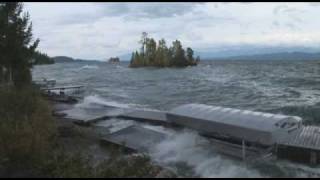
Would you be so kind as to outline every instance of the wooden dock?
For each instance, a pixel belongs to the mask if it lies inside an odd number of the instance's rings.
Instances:
[[[300,132],[295,134],[285,141],[279,142],[277,149],[277,157],[282,159],[286,159],[302,163],[307,163],[312,165],[319,164],[320,162],[320,127],[312,126],[306,126],[302,128]]]

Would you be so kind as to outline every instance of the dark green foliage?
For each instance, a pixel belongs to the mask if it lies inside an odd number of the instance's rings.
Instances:
[[[33,56],[33,63],[34,65],[49,64],[54,64],[54,60],[47,55],[47,54],[39,52],[40,51],[36,51]]]
[[[193,54],[194,56],[194,51],[188,47],[186,51],[183,48],[180,41],[178,39],[172,43],[172,47],[168,48],[164,39],[161,39],[158,43],[152,38],[148,38],[147,33],[144,32],[140,41],[141,45],[141,49],[140,53],[136,51],[132,55],[130,63],[130,67],[141,67],[145,66],[166,67],[181,67],[197,65],[201,58],[194,59]]]
[[[56,56],[51,58],[53,59],[55,63],[59,63],[70,62],[72,62],[76,60],[70,57],[64,56]]]
[[[22,14],[23,4],[18,2],[0,2],[0,7],[0,67],[5,70],[8,79],[4,79],[9,83],[12,83],[17,86],[29,84],[31,80],[31,76],[30,69],[33,65],[32,58],[39,41],[38,39],[32,43],[32,24],[28,22],[30,21],[29,14],[27,13]]]

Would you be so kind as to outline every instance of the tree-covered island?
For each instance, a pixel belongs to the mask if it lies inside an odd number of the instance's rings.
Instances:
[[[149,38],[147,33],[143,31],[142,37],[139,43],[141,43],[141,48],[140,52],[137,51],[132,53],[132,55],[130,63],[130,67],[143,67],[147,66],[160,67],[180,67],[193,66],[197,65],[201,57],[193,58],[194,52],[189,46],[186,50],[184,50],[180,41],[178,40],[173,41],[171,47],[167,47],[164,39],[159,40],[158,45],[153,38]]]

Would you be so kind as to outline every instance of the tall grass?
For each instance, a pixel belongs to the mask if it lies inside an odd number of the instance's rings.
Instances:
[[[37,164],[44,158],[48,156],[48,153],[52,147],[52,143],[56,136],[56,128],[55,123],[51,115],[50,107],[48,105],[40,96],[38,92],[31,87],[25,87],[24,89],[8,88],[2,88],[0,91],[0,162],[4,163],[8,167],[12,166],[16,168],[23,167],[31,167],[36,164]]]
[[[147,156],[125,156],[118,150],[112,149],[110,158],[101,162],[96,165],[92,164],[90,155],[81,153],[68,152],[58,144],[59,141],[57,127],[55,119],[51,115],[51,110],[49,104],[43,99],[38,91],[31,87],[26,87],[23,89],[7,88],[0,88],[0,177],[58,177],[73,178],[78,177],[82,178],[93,177],[154,177],[160,172],[161,168],[153,164]]]

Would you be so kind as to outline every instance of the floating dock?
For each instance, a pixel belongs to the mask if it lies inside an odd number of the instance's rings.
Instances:
[[[167,121],[167,119],[166,112],[162,111],[150,110],[142,110],[136,109],[122,114],[117,117],[119,118],[130,119],[143,122],[149,123],[157,125],[160,125],[167,126],[172,124]]]
[[[257,159],[267,157],[271,155],[280,158],[303,163],[320,164],[320,128],[313,126],[303,126],[301,118],[294,116],[288,116],[242,110],[197,104],[188,104],[174,108],[169,111],[161,111],[119,107],[115,106],[100,106],[88,108],[75,106],[71,109],[59,111],[60,115],[63,114],[65,119],[80,125],[90,125],[95,123],[100,120],[105,120],[111,118],[118,118],[138,121],[157,125],[168,126],[175,126],[186,127],[198,131],[200,135],[207,137],[217,151],[235,157],[245,159]],[[138,126],[131,126],[114,133],[102,137],[101,141],[121,146],[133,151],[146,151],[147,147],[157,142],[166,137],[165,134]]]
[[[74,108],[66,110],[60,111],[59,114],[63,114],[65,116],[61,117],[66,120],[68,120],[80,125],[89,125],[93,123],[95,123],[100,120],[108,119],[114,117],[116,117],[122,114],[126,111],[126,109],[113,107],[100,107],[90,108],[78,107],[74,107]]]
[[[142,127],[140,126],[133,125],[126,128],[120,130],[109,135],[100,139],[103,143],[110,144],[118,146],[123,147],[127,150],[135,152],[148,152],[150,148],[154,146],[158,143],[167,138],[167,135],[163,133]]]
[[[90,125],[98,121],[113,118],[118,118],[134,120],[147,123],[165,126],[175,126],[186,127],[198,131],[200,135],[207,137],[210,142],[218,152],[243,159],[255,159],[268,157],[274,154],[277,158],[286,159],[301,163],[305,163],[313,165],[320,164],[320,127],[312,126],[303,126],[301,117],[294,116],[287,116],[276,114],[257,112],[199,104],[188,104],[176,107],[167,112],[161,111],[119,107],[105,105],[89,108],[81,107],[74,105],[77,101],[76,96],[68,96],[65,92],[70,90],[73,94],[81,94],[83,86],[69,86],[55,87],[55,80],[49,80],[44,79],[43,82],[36,82],[46,97],[54,103],[53,114],[54,115],[80,125]],[[166,134],[138,126],[134,125],[112,133],[103,133],[101,140],[103,142],[124,147],[131,151],[137,151],[144,152],[148,151],[149,147],[154,145],[168,137]]]

